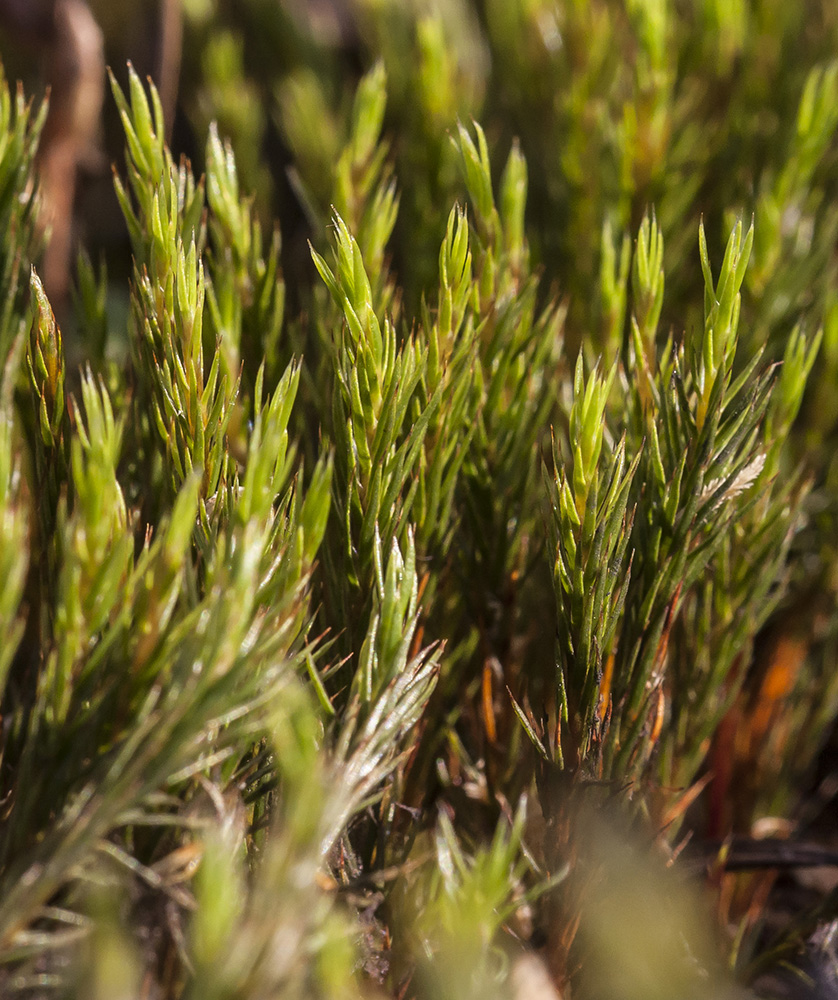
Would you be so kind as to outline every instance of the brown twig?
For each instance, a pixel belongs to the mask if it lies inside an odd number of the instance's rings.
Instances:
[[[73,210],[78,166],[90,153],[93,148],[104,96],[104,52],[102,34],[85,0],[56,0],[54,11],[54,32],[47,48],[50,68],[50,108],[39,152],[39,170],[44,206],[43,220],[50,232],[43,267],[43,277],[50,299],[57,306],[65,300],[69,289]]]
[[[178,95],[183,36],[183,17],[181,0],[161,0],[160,15],[161,19],[159,60],[157,76],[159,89],[166,125],[166,141],[170,143]]]

